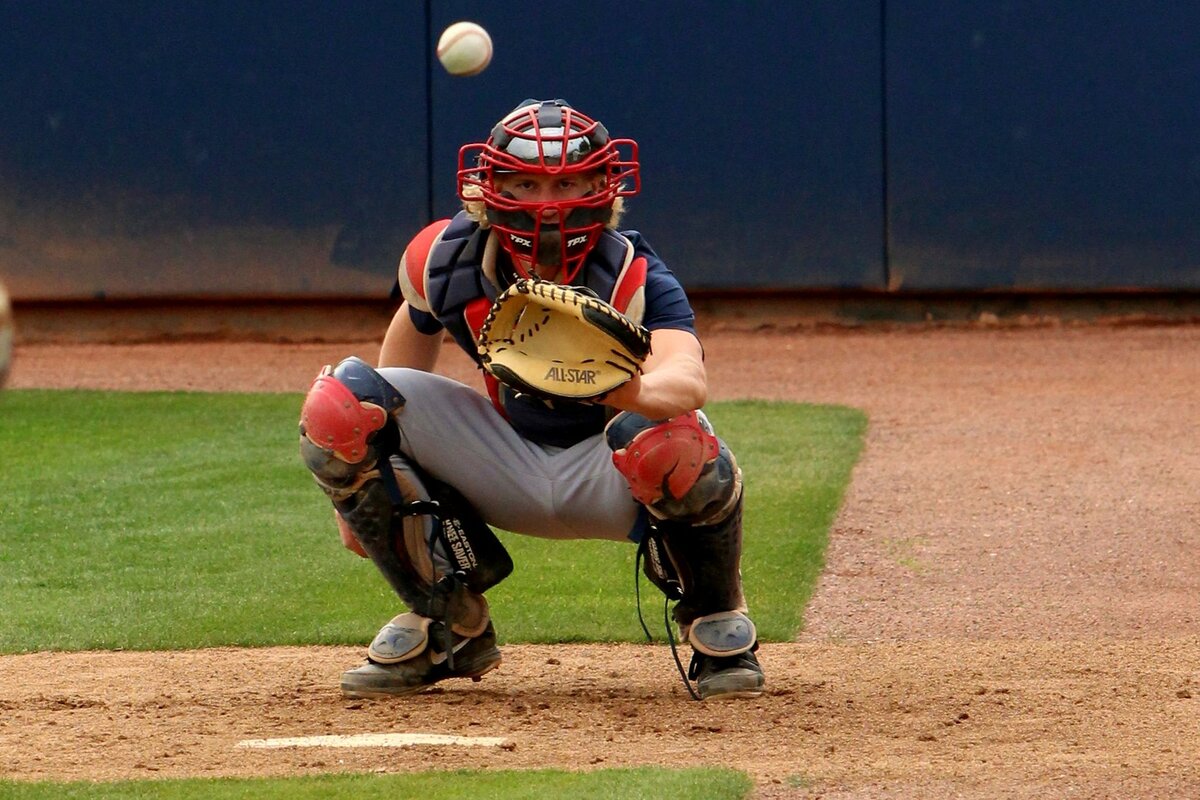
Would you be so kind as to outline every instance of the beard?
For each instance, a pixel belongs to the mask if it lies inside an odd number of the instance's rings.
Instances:
[[[563,262],[563,236],[560,230],[544,230],[537,236],[536,257],[537,266],[554,267],[561,267]]]

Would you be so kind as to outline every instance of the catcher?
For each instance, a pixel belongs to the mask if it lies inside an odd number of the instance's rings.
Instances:
[[[410,243],[398,265],[403,300],[384,338],[377,371],[355,357],[323,371],[306,397],[301,422],[301,449],[307,465],[335,505],[343,545],[372,560],[409,608],[386,624],[368,647],[366,663],[342,674],[341,691],[352,698],[413,693],[449,677],[480,678],[502,659],[484,592],[509,574],[513,562],[489,526],[554,540],[600,538],[638,543],[647,576],[672,600],[680,639],[692,647],[688,690],[701,699],[758,696],[764,687],[755,628],[747,614],[739,568],[742,539],[742,481],[735,459],[700,410],[707,397],[706,373],[692,309],[679,282],[637,231],[616,231],[624,199],[640,190],[636,142],[611,138],[603,126],[560,100],[526,101],[496,124],[486,142],[461,148],[457,175],[462,212],[424,228]],[[433,373],[446,333],[482,366],[487,395]]]

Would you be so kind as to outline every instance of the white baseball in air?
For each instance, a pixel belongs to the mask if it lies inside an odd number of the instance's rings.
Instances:
[[[479,74],[489,65],[493,54],[493,47],[491,37],[484,28],[473,22],[461,21],[452,24],[446,28],[439,39],[436,50],[437,57],[447,71],[453,75],[465,77]]]

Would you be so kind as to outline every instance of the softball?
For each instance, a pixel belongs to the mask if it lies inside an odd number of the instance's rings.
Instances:
[[[477,75],[487,67],[492,59],[493,49],[491,37],[484,28],[473,22],[461,21],[452,24],[446,28],[439,39],[436,50],[437,57],[449,74],[464,77]]]

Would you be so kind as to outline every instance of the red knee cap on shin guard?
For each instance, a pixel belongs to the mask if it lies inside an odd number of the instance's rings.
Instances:
[[[333,452],[336,457],[351,464],[361,461],[366,455],[368,438],[386,424],[387,414],[383,408],[373,403],[358,400],[350,389],[331,375],[328,366],[315,380],[307,395],[301,411],[301,419],[304,435],[320,448]]]
[[[705,465],[717,457],[720,450],[718,439],[701,425],[697,411],[692,411],[642,430],[624,447],[613,452],[613,463],[629,483],[634,498],[642,504],[651,505],[666,496],[673,500],[681,499],[695,484]]]

